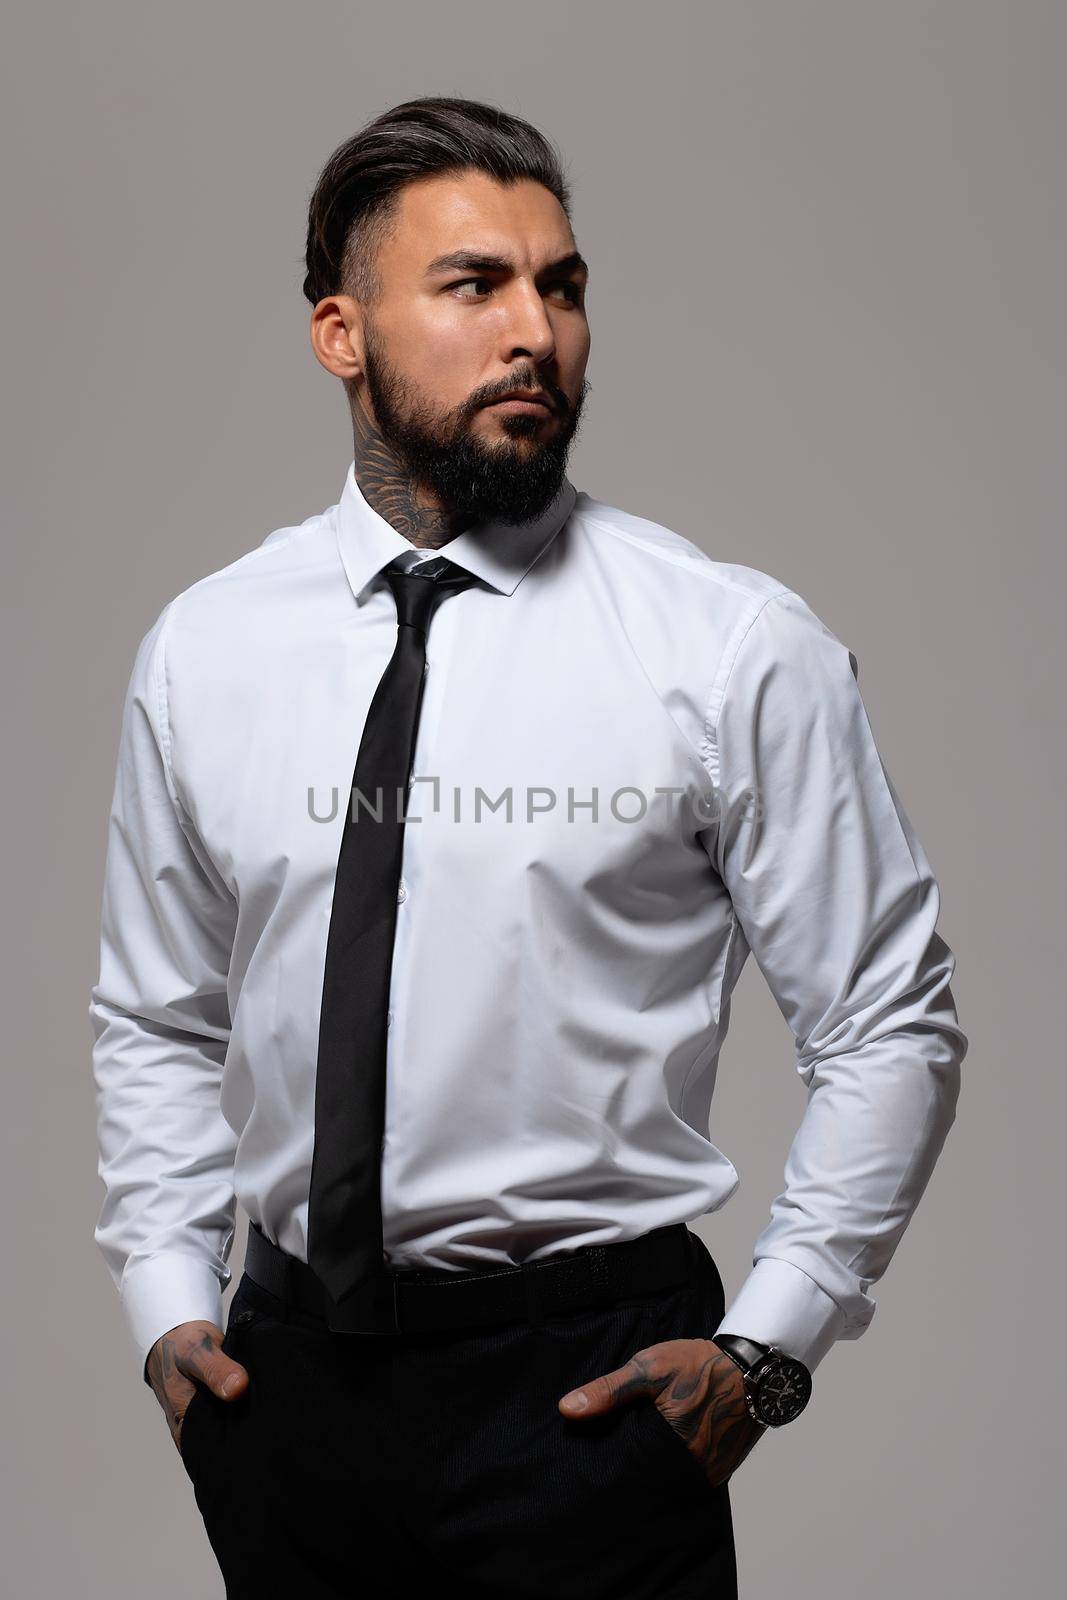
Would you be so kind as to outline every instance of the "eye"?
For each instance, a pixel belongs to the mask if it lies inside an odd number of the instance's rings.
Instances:
[[[456,293],[458,298],[477,299],[478,295],[459,294],[458,291],[472,285],[476,287],[481,285],[491,292],[493,286],[486,277],[459,280],[449,285],[450,291]],[[573,305],[582,305],[584,297],[584,290],[582,285],[571,281],[564,281],[552,287],[557,292],[561,291],[569,296],[569,303]]]
[[[457,290],[470,284],[491,286],[486,278],[473,278],[465,280],[461,280],[449,286],[453,290]],[[464,295],[460,295],[459,298],[475,298],[474,296]]]

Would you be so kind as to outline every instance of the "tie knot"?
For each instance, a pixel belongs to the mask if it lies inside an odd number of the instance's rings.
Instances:
[[[448,595],[459,591],[477,581],[474,575],[446,558],[440,557],[424,561],[406,571],[395,568],[386,568],[384,575],[395,597],[399,625],[412,627],[424,632],[437,605]]]

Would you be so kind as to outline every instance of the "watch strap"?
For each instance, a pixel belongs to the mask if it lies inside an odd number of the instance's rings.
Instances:
[[[743,1372],[747,1373],[754,1365],[768,1353],[770,1346],[733,1334],[713,1335],[713,1342],[727,1354]]]

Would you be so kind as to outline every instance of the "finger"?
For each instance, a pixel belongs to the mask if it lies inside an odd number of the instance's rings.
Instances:
[[[180,1454],[184,1419],[197,1390],[198,1385],[176,1370],[168,1379],[166,1384],[157,1395],[163,1410],[172,1439]]]
[[[197,1384],[178,1372],[166,1385],[166,1397],[175,1415],[183,1415],[197,1390]]]
[[[173,1380],[168,1387],[167,1396],[170,1403],[170,1419],[172,1423],[172,1431],[179,1432],[190,1403],[197,1392],[197,1384],[180,1377]]]
[[[221,1348],[223,1334],[214,1324],[204,1324],[201,1331],[182,1351],[181,1370],[188,1377],[203,1384],[222,1400],[233,1400],[245,1391],[249,1381],[247,1370],[224,1353]]]
[[[635,1397],[653,1395],[659,1386],[654,1382],[647,1366],[639,1353],[623,1366],[593,1379],[562,1397],[558,1406],[568,1415],[592,1415],[603,1414],[619,1404]]]

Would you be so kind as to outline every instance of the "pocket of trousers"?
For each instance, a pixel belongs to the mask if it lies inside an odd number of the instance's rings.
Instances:
[[[710,1495],[715,1491],[700,1462],[681,1435],[662,1413],[651,1396],[635,1400],[638,1439],[646,1459],[658,1470],[678,1471],[683,1483],[701,1488]]]
[[[694,1253],[694,1275],[686,1291],[674,1299],[658,1320],[659,1325],[645,1342],[652,1343],[677,1338],[711,1337],[725,1311],[725,1290],[717,1265],[703,1240],[694,1232],[691,1237],[691,1247]],[[635,1420],[637,1436],[647,1460],[662,1470],[677,1469],[682,1483],[702,1490],[711,1497],[719,1493],[721,1486],[712,1485],[701,1462],[683,1437],[662,1412],[652,1397],[644,1397],[633,1402],[638,1415]]]
[[[180,1455],[187,1474],[194,1482],[199,1463],[200,1433],[205,1424],[210,1427],[213,1413],[217,1414],[218,1408],[237,1403],[220,1399],[205,1383],[195,1380],[196,1386],[185,1411],[180,1438]],[[244,1338],[258,1323],[269,1319],[269,1313],[260,1307],[249,1303],[241,1285],[235,1293],[230,1305],[226,1328],[220,1347],[223,1353],[238,1361]]]
[[[197,1381],[195,1390],[189,1401],[185,1411],[180,1434],[180,1456],[186,1472],[190,1479],[194,1479],[194,1463],[197,1443],[196,1438],[201,1412],[210,1398],[204,1385]]]

